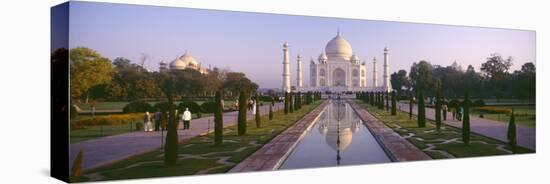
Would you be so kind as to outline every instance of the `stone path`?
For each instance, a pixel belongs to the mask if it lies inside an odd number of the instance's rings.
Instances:
[[[161,132],[149,132],[138,131],[111,136],[79,142],[70,145],[70,168],[72,167],[73,161],[81,148],[83,149],[84,155],[82,169],[87,170],[122,160],[126,158],[155,150],[161,148]],[[183,126],[181,122],[178,125],[178,132],[179,142],[184,141],[201,134],[214,130],[214,117],[205,117],[198,119],[192,120],[190,124],[190,129],[186,130],[182,130]],[[234,125],[236,124],[237,112],[232,112],[224,113],[223,117],[224,121],[224,127]],[[268,113],[269,105],[263,105],[260,110],[262,115]],[[272,111],[283,108],[283,103],[277,103]],[[248,119],[252,119],[254,117],[250,111],[248,113]],[[208,129],[210,121],[210,131]],[[164,131],[164,136],[167,134]]]
[[[494,120],[486,119],[479,118],[475,116],[470,116],[470,125],[471,131],[479,134],[499,140],[504,142],[508,142],[507,137],[507,129],[508,123],[499,122]],[[536,151],[536,128],[529,127],[521,125],[517,125],[517,141],[520,146]],[[457,120],[452,120],[452,114],[448,112],[447,121],[442,122],[446,124],[458,128],[462,128],[462,122]],[[431,120],[435,120],[435,110],[432,108],[426,108],[426,118]],[[401,102],[397,104],[399,109],[408,113],[409,105],[408,103],[401,103]],[[417,107],[413,105],[413,114],[417,115]]]
[[[262,171],[274,170],[279,168],[282,163],[288,156],[293,149],[307,132],[308,129],[310,128],[329,102],[328,100],[327,100],[304,116],[303,118],[299,120],[293,125],[274,138],[268,143],[266,144],[229,171],[230,173],[235,172]]]
[[[381,145],[390,156],[393,161],[407,161],[428,160],[432,158],[407,140],[406,138],[401,136],[371,114],[366,110],[358,105],[354,100],[348,100],[348,102],[367,126],[371,132],[374,137],[378,140]]]

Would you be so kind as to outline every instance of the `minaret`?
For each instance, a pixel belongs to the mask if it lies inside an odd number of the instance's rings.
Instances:
[[[288,44],[286,41],[283,45],[283,51],[284,55],[283,64],[283,84],[282,86],[283,92],[289,92],[291,91],[290,80],[290,72],[289,59],[288,48]]]
[[[376,57],[374,57],[373,60],[373,87],[378,87],[377,77],[376,62]]]
[[[166,71],[167,69],[167,63],[163,61],[161,61],[159,65],[159,71],[162,72]]]
[[[384,90],[387,92],[389,92],[391,88],[390,85],[391,85],[390,80],[389,62],[388,53],[388,49],[386,46],[384,49],[384,63],[383,65],[384,69],[383,80]]]
[[[298,91],[300,91],[302,87],[302,68],[301,57],[299,54],[297,57],[297,82],[296,87]]]

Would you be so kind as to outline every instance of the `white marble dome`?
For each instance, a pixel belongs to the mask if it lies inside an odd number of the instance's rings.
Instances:
[[[176,59],[170,63],[170,69],[173,69],[182,70],[189,67],[192,68],[197,68],[198,64],[198,61],[193,57],[192,57],[190,53],[186,51],[184,55]]]
[[[342,60],[349,61],[353,53],[352,48],[349,42],[346,40],[338,33],[337,36],[330,40],[327,44],[325,48],[325,51],[327,55],[329,60]]]
[[[337,150],[344,151],[352,142],[353,137],[353,133],[351,129],[349,128],[341,128],[339,135],[337,131],[338,130],[331,130],[331,128],[329,128],[329,129],[325,136],[325,140],[327,145],[331,148],[336,151]],[[339,145],[338,143],[338,138],[340,141]]]

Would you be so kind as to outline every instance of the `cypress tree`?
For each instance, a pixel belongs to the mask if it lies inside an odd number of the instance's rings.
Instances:
[[[174,107],[173,102],[174,96],[173,91],[174,91],[173,87],[174,83],[172,78],[167,85],[166,94],[168,101],[169,106],[168,107],[168,116],[167,132],[165,140],[164,155],[164,162],[165,166],[170,167],[175,166],[177,163],[178,146],[179,146],[178,142],[178,138],[177,129],[178,124],[176,120],[176,116]]]
[[[217,91],[215,96],[215,100],[216,106],[214,116],[214,141],[215,145],[221,145],[223,142],[223,113],[222,96],[220,91]]]
[[[510,119],[508,126],[507,135],[508,143],[514,153],[516,152],[517,143],[516,136],[516,128],[515,119],[514,110],[512,107],[512,111]]]
[[[376,92],[375,95],[375,107],[379,108],[380,101],[379,92]]]
[[[294,110],[297,111],[300,107],[299,108],[300,104],[300,97],[299,93],[301,92],[297,92],[296,94],[295,92],[295,99],[294,97],[295,101]]]
[[[272,107],[270,104],[269,109],[269,120],[272,120],[273,118],[273,114]]]
[[[413,112],[412,114],[414,102],[413,97],[411,93],[409,93],[409,117],[410,121],[412,118],[412,116]]]
[[[302,107],[304,102],[302,101],[304,101],[303,98],[304,98],[302,93],[300,91],[298,95],[299,99],[299,109],[303,108]]]
[[[441,126],[442,121],[441,112],[441,101],[439,89],[436,93],[435,116],[436,129],[439,130]]]
[[[284,97],[284,113],[285,115],[288,114],[289,110],[289,106],[287,105],[289,104],[288,97],[289,99],[288,95],[289,96],[288,92],[283,93],[285,94]]]
[[[422,92],[418,92],[418,110],[417,121],[418,127],[425,127],[426,118],[425,111],[425,107],[424,98]]]
[[[241,90],[239,97],[239,101],[238,124],[238,134],[239,136],[244,135],[246,134],[247,124],[247,103],[248,95],[244,92],[246,91]]]
[[[255,117],[256,127],[259,128],[261,127],[261,121],[260,108],[259,93],[256,93],[255,102],[256,102],[255,106],[256,104],[256,108]]]
[[[462,133],[462,137],[465,144],[468,145],[470,141],[470,123],[469,110],[471,102],[470,103],[468,91],[467,93],[466,91],[465,98],[465,99],[463,103],[463,116]]]
[[[379,92],[376,92],[375,94],[376,102],[375,100],[375,105],[378,109],[379,108],[380,102],[380,96]]]
[[[392,91],[391,94],[391,102],[392,100],[391,107],[392,105],[391,110],[391,115],[396,115],[396,108],[397,110],[396,103],[396,95],[395,91]]]
[[[370,100],[368,101],[370,101],[370,105],[373,106],[374,106],[375,103],[374,92],[369,92],[369,96]]]
[[[293,100],[294,93],[291,91],[289,95],[289,112],[292,113],[294,112],[294,107],[293,103],[294,99]]]
[[[378,93],[379,99],[379,107],[378,105],[379,109],[383,110],[384,108],[384,100],[383,93],[381,92]]]
[[[385,100],[386,104],[385,102],[386,110],[387,111],[389,112],[390,108],[389,107],[389,92],[385,92]]]

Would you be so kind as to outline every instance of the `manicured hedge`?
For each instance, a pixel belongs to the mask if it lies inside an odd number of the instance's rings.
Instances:
[[[169,103],[167,102],[159,102],[155,104],[154,107],[155,109],[159,109],[163,112],[164,112],[168,111],[169,105]],[[173,108],[177,108],[178,107],[174,104],[172,104]],[[179,112],[181,112],[180,110]],[[156,110],[155,111],[156,113]]]
[[[475,111],[484,113],[493,114],[511,114],[511,110],[509,109],[499,107],[489,106],[485,106],[483,107],[477,107],[473,109]]]
[[[205,102],[200,106],[203,113],[214,113],[214,112],[216,109],[216,103],[212,101],[207,101],[209,102]]]
[[[178,104],[178,112],[182,112],[185,111],[185,108],[189,108],[189,111],[192,113],[196,113],[202,111],[201,108],[196,102],[192,101],[185,101]]]
[[[135,101],[128,104],[123,108],[123,112],[126,113],[130,113],[147,112],[154,112],[155,110],[149,103],[141,101]]]
[[[129,114],[120,114],[110,115],[98,116],[91,118],[84,119],[76,121],[71,125],[76,127],[85,126],[106,125],[122,125],[134,122],[142,122],[143,120],[144,114],[142,113],[131,113]]]

